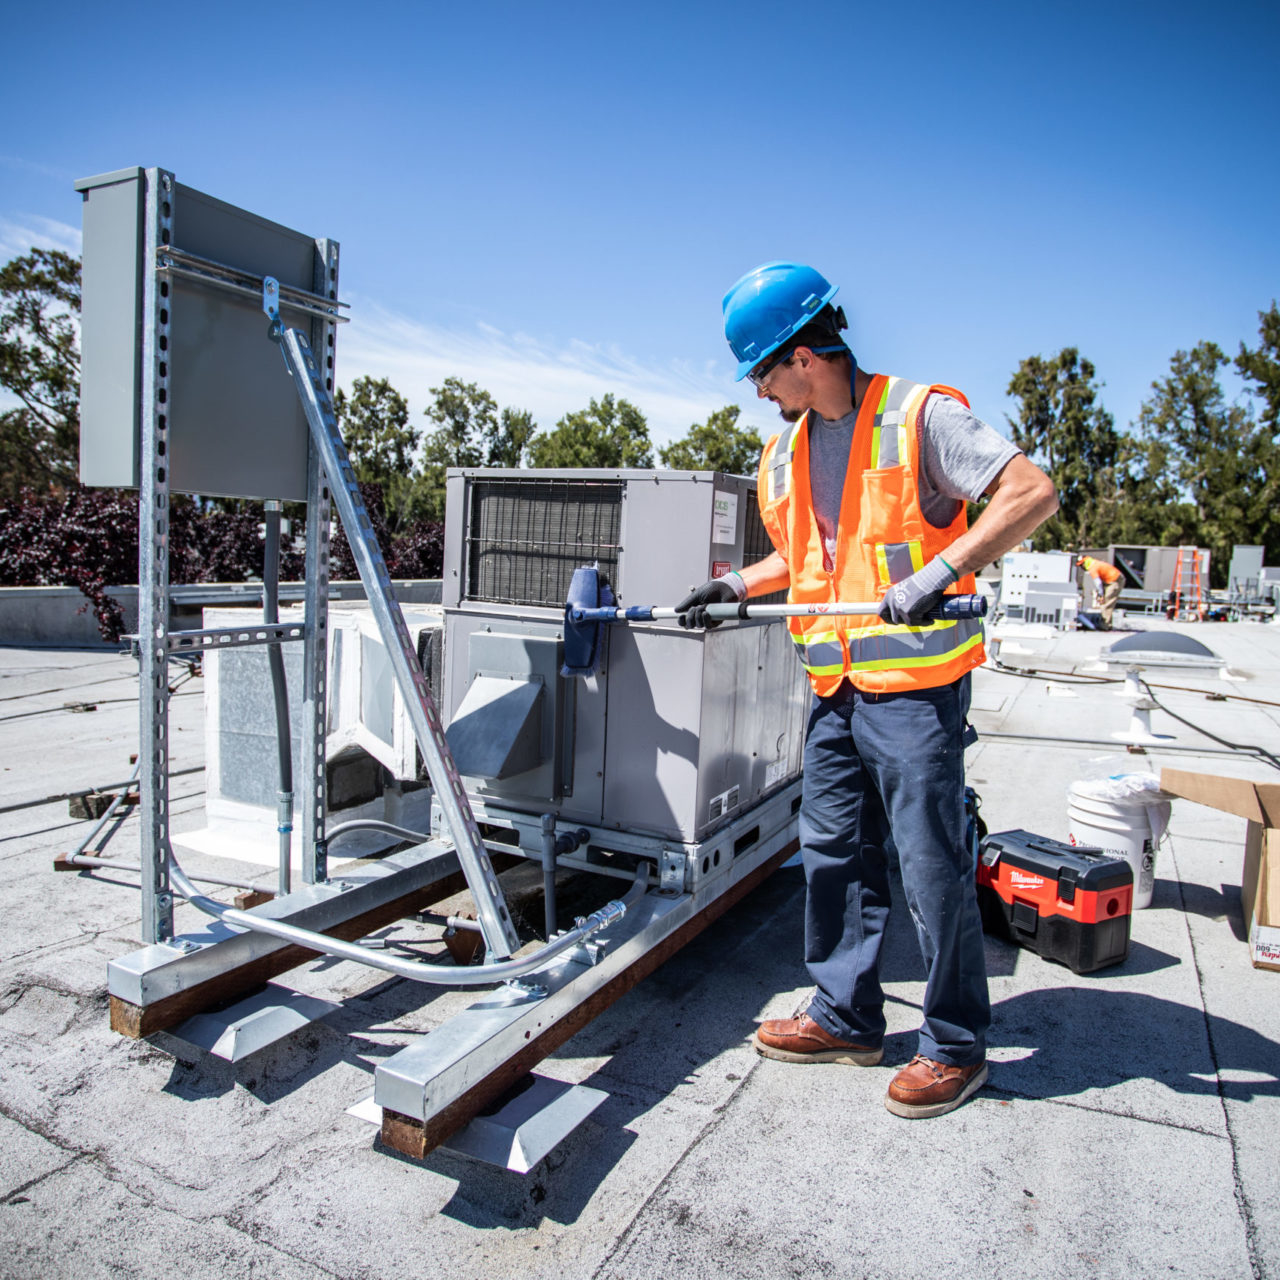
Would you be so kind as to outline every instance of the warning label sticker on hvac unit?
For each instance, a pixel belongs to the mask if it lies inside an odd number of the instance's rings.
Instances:
[[[739,800],[739,786],[735,786],[710,801],[708,815],[708,821],[716,821],[726,813],[738,806]]]
[[[721,491],[715,491],[713,502],[713,514],[712,543],[735,543],[737,528],[738,494]]]

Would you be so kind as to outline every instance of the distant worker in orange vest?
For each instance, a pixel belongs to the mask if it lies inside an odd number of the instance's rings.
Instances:
[[[1077,558],[1077,564],[1093,576],[1097,584],[1097,591],[1101,593],[1100,613],[1102,630],[1111,630],[1114,611],[1121,592],[1122,573],[1112,565],[1090,556],[1082,556]]]
[[[840,333],[847,325],[831,284],[811,266],[772,262],[743,276],[723,299],[725,332],[743,377],[782,414],[783,427],[765,446],[758,472],[758,507],[775,550],[768,557],[705,583],[679,604],[682,626],[711,626],[705,606],[787,589],[790,602],[879,601],[878,615],[792,617],[788,627],[813,691],[804,752],[799,838],[806,879],[805,960],[817,990],[799,1017],[765,1020],[754,1033],[757,1053],[780,1062],[874,1066],[882,1060],[886,1022],[878,959],[890,908],[889,853],[896,848],[907,904],[927,970],[916,1056],[889,1083],[884,1105],[896,1116],[920,1119],[952,1111],[984,1085],[990,1010],[975,884],[975,851],[965,837],[964,751],[971,670],[984,661],[981,626],[970,620],[937,621],[928,616],[945,595],[975,592],[974,573],[1018,544],[1058,507],[1052,482],[1012,443],[974,416],[958,391],[862,371]],[[966,526],[966,500],[991,499],[971,529]]]

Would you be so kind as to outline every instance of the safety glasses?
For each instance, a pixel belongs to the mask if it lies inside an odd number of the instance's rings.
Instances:
[[[791,358],[792,351],[788,350],[777,355],[774,359],[763,361],[747,373],[747,378],[758,390],[763,390],[769,377],[777,367]]]
[[[795,348],[790,348],[768,361],[763,361],[746,374],[748,380],[758,389],[763,390],[769,377],[778,366],[789,361],[794,354]],[[833,345],[809,348],[815,354],[824,354],[847,350],[844,342]]]

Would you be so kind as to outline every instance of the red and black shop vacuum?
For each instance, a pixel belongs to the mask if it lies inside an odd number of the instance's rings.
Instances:
[[[976,815],[976,796],[970,800],[970,838],[978,842],[976,884],[984,931],[1070,968],[1074,973],[1087,973],[1124,961],[1129,951],[1134,878],[1130,864],[1095,847],[1074,846],[1020,829],[985,835]]]

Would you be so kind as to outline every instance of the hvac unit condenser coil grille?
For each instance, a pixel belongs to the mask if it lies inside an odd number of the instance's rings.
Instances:
[[[744,533],[742,562],[745,567],[764,559],[773,552],[774,548],[760,516],[757,495],[755,489],[748,489],[746,493],[746,506],[747,512]],[[755,598],[755,603],[784,603],[788,593],[784,590]]]
[[[746,494],[746,515],[743,544],[743,565],[750,565],[762,560],[774,551],[771,541],[760,516],[757,495],[754,489],[747,489]]]
[[[621,482],[554,479],[476,480],[472,483],[467,553],[467,599],[492,603],[564,607],[575,567],[598,562],[602,574],[616,584],[623,486]]]

